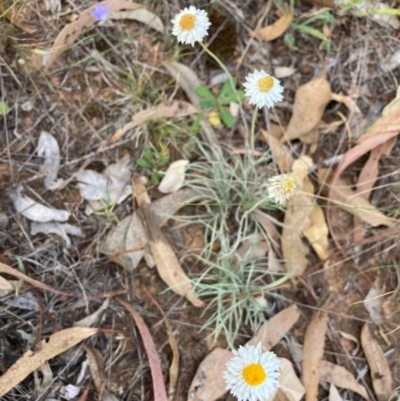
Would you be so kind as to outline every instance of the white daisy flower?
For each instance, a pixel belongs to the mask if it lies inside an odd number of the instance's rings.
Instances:
[[[269,108],[273,107],[275,103],[280,102],[283,98],[282,93],[284,88],[280,85],[280,81],[263,70],[259,71],[255,70],[254,73],[250,74],[246,77],[246,82],[243,84],[246,89],[245,95],[250,97],[250,104],[258,105],[258,108],[262,108],[263,106],[267,106]]]
[[[261,345],[261,341],[255,346],[253,345],[244,347],[240,346],[238,350],[232,351],[235,356],[226,363],[227,369],[224,373],[224,377],[227,383],[226,389],[228,390],[241,401],[266,401],[280,385],[276,379],[281,375],[277,371],[280,365],[279,358],[272,352],[262,352]]]
[[[207,30],[211,24],[208,17],[206,11],[198,9],[193,6],[191,6],[182,10],[181,10],[179,14],[171,21],[173,25],[172,34],[177,36],[178,41],[185,44],[189,44],[193,46],[196,41],[202,41],[203,37],[207,35]]]
[[[278,204],[283,204],[292,196],[296,194],[296,184],[294,176],[291,174],[281,174],[268,179],[268,185],[267,187],[268,197]]]

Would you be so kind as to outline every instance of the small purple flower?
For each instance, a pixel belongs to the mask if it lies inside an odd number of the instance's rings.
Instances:
[[[95,6],[95,10],[90,13],[97,21],[104,21],[107,19],[109,10],[107,4],[103,6],[99,3],[96,3]]]

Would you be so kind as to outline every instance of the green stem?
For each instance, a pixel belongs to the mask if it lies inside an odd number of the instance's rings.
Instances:
[[[250,148],[252,152],[251,151],[252,155],[254,151],[255,137],[255,124],[257,116],[258,110],[258,106],[255,106],[254,109],[252,118],[251,122],[251,126],[250,141],[249,148]]]

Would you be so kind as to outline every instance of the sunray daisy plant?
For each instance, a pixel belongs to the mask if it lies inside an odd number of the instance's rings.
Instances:
[[[179,42],[186,44],[189,44],[193,46],[195,42],[201,42],[206,35],[207,37],[207,30],[211,24],[208,17],[207,13],[203,10],[198,9],[194,6],[190,6],[180,11],[171,22],[173,25],[172,34],[176,36]]]
[[[268,179],[268,187],[267,185],[268,198],[272,200],[278,204],[283,204],[291,197],[296,194],[297,190],[296,189],[296,182],[294,176],[291,174],[281,174]]]
[[[233,350],[234,357],[229,360],[226,365],[228,370],[224,372],[224,377],[227,383],[226,389],[230,391],[240,401],[267,401],[268,399],[280,385],[277,379],[280,375],[278,371],[280,364],[279,358],[272,352],[262,352],[261,341],[256,346],[252,345],[244,347],[240,346],[238,350]]]
[[[246,82],[242,85],[246,88],[245,95],[250,97],[250,104],[257,105],[258,109],[266,106],[269,108],[273,107],[275,104],[283,99],[282,93],[284,88],[280,85],[280,81],[263,70],[259,71],[255,69],[254,73],[250,74],[246,77]]]

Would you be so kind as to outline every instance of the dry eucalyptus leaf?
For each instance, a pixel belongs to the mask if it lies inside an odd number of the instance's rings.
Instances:
[[[183,160],[178,160],[170,164],[170,165],[166,171],[165,175],[161,181],[158,187],[159,191],[165,194],[176,192],[184,185],[186,168],[189,162],[188,160],[181,159]]]
[[[66,351],[75,345],[98,332],[98,328],[92,328],[77,327],[73,328],[70,328],[54,333],[47,339],[43,339],[40,344],[40,349],[35,352],[29,350],[8,369],[0,378],[0,396],[3,396],[25,379],[28,375],[36,370],[45,362]]]
[[[320,366],[320,381],[334,384],[335,386],[349,390],[359,394],[365,399],[369,401],[368,394],[364,386],[358,383],[352,374],[347,370],[344,367],[322,360]]]
[[[161,19],[152,12],[144,8],[134,10],[126,11],[115,11],[110,13],[110,18],[114,20],[125,19],[130,19],[138,21],[143,23],[164,35],[165,29],[164,25]]]
[[[33,236],[39,233],[50,234],[55,234],[61,237],[65,242],[67,248],[71,247],[71,241],[68,235],[72,235],[80,237],[84,237],[84,234],[80,228],[67,223],[60,223],[53,221],[49,222],[42,223],[36,222],[32,222],[30,232]]]
[[[4,277],[0,276],[0,297],[2,297],[14,291],[15,291],[15,283],[17,282],[11,282],[5,279]]]
[[[303,385],[297,376],[291,362],[285,358],[280,358],[280,368],[281,376],[277,379],[281,387],[276,391],[275,396],[271,396],[271,400],[276,401],[300,401],[303,397],[305,393],[305,389]]]
[[[279,79],[284,78],[286,78],[292,75],[296,72],[296,69],[292,67],[278,66],[276,67],[274,67],[274,76]]]
[[[300,86],[296,91],[291,118],[288,125],[284,136],[281,141],[283,142],[299,138],[302,141],[302,137],[314,130],[318,125],[321,119],[327,105],[331,100],[332,94],[329,83],[326,79],[324,72],[321,77]]]
[[[73,45],[80,35],[85,32],[97,22],[95,18],[90,13],[95,10],[95,6],[93,5],[81,13],[77,19],[64,27],[57,37],[53,45],[46,63],[46,70],[50,69],[61,54]],[[141,4],[125,0],[109,0],[97,3],[104,7],[107,5],[110,17],[111,18],[114,13],[125,10],[132,13],[130,18],[134,19],[135,16],[134,10],[142,10],[139,14],[136,14],[139,18],[148,18],[152,13],[145,8]],[[161,26],[159,18],[153,14],[149,26],[155,29],[159,30]],[[143,13],[143,9],[147,11],[146,15]]]
[[[133,116],[131,121],[123,127],[117,130],[112,137],[109,142],[113,143],[122,137],[125,133],[139,125],[144,123],[150,120],[156,119],[175,118],[180,118],[192,115],[198,112],[197,108],[188,102],[175,100],[170,104],[166,104],[162,103],[158,105],[141,111],[134,116]]]
[[[395,225],[396,221],[386,216],[366,200],[354,191],[341,179],[336,179],[335,183],[329,186],[329,198],[331,202],[336,204],[348,212],[358,217],[363,221],[374,227],[381,225],[392,227]],[[318,174],[320,181],[328,187],[331,175],[328,169],[319,169]]]
[[[144,256],[149,267],[154,267],[154,261],[149,251],[147,236],[141,217],[135,213],[132,216],[128,216],[121,220],[99,245],[100,252],[105,254],[111,259],[129,271],[134,270]],[[190,189],[185,189],[163,197],[152,203],[151,207],[155,215],[156,224],[160,227],[188,202],[198,199],[198,194],[194,191]]]
[[[274,136],[269,134],[266,130],[261,129],[262,136],[264,141],[268,144],[272,153],[274,160],[277,164],[281,173],[288,173],[291,169],[293,162],[293,158],[291,154],[291,151]]]
[[[364,300],[364,305],[368,312],[373,322],[377,324],[381,324],[383,319],[381,312],[383,298],[382,295],[385,291],[385,287],[379,288],[379,279],[374,281],[375,288],[371,287],[367,295]]]
[[[133,187],[136,200],[143,216],[151,252],[156,264],[157,270],[163,281],[169,286],[171,290],[180,295],[184,296],[195,306],[204,306],[204,304],[198,297],[195,291],[192,283],[186,275],[181,266],[179,261],[159,226],[155,211],[151,207],[151,202],[146,190],[138,175],[135,174],[133,180]]]
[[[123,202],[127,197],[131,195],[132,191],[130,184],[131,174],[131,160],[129,156],[125,156],[116,163],[109,165],[101,174],[92,170],[82,170],[76,174],[76,178],[79,182],[78,186],[82,197],[90,202],[86,210],[87,214],[104,208],[104,203],[112,203],[119,204]]]
[[[37,150],[39,156],[44,158],[44,162],[41,167],[40,172],[47,175],[45,177],[44,182],[46,189],[51,189],[52,184],[56,180],[60,163],[60,151],[58,143],[56,139],[52,135],[45,131],[42,131],[40,135]]]
[[[17,212],[21,214],[29,220],[43,223],[52,221],[65,222],[70,217],[70,212],[64,210],[60,210],[48,207],[37,202],[31,198],[27,196],[21,194],[22,190],[22,187],[20,187],[15,191],[10,193],[10,197],[13,202],[15,208]]]
[[[259,328],[256,333],[250,341],[248,341],[247,345],[256,345],[261,342],[264,350],[269,350],[273,348],[281,340],[297,321],[300,316],[299,310],[296,305],[291,305],[274,315]]]
[[[78,321],[73,324],[74,327],[89,327],[94,324],[98,324],[99,323],[99,319],[103,314],[104,311],[108,308],[110,300],[109,298],[106,298],[103,302],[99,309],[98,308],[95,312],[88,316]]]
[[[389,366],[382,349],[376,339],[371,335],[369,324],[365,323],[361,332],[361,344],[370,368],[370,372],[373,386],[378,401],[386,401],[390,399],[397,399],[397,396],[393,397],[396,392],[395,386],[393,382],[392,375]]]
[[[340,396],[339,392],[332,382],[330,385],[329,397],[329,401],[343,401],[342,397]]]
[[[195,91],[195,87],[203,85],[200,80],[192,69],[185,65],[177,62],[168,62],[163,64],[168,72],[177,82],[179,86],[181,86],[191,103],[199,110],[201,109],[200,104],[200,100],[198,96]],[[216,145],[219,143],[215,133],[204,115],[200,123],[203,130],[204,137],[207,142],[211,145]]]
[[[219,348],[215,348],[212,352],[205,357],[200,364],[192,381],[189,391],[187,401],[214,401],[221,397],[227,392],[225,380],[222,375],[226,368],[226,363],[234,356],[233,353],[227,350]]]
[[[327,328],[327,313],[323,311],[317,311],[313,316],[306,330],[303,351],[303,381],[306,391],[306,401],[317,401],[318,386],[320,375],[320,366],[324,352],[325,336]]]
[[[267,26],[256,31],[256,35],[261,39],[266,41],[270,41],[274,40],[283,35],[290,26],[292,22],[293,18],[291,11],[289,11],[284,14],[276,21],[271,25]]]

